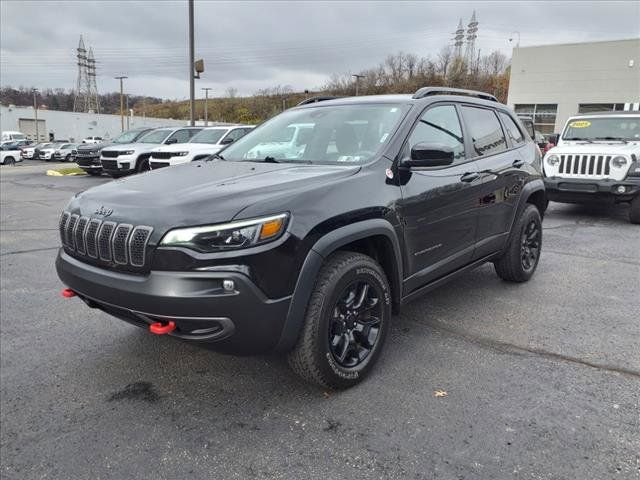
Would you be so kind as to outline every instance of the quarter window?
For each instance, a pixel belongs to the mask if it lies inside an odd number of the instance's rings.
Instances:
[[[415,127],[409,138],[408,144],[409,150],[419,143],[438,143],[443,144],[453,149],[454,153],[454,161],[458,161],[465,158],[464,144],[460,122],[454,105],[444,105],[431,108],[424,113]]]
[[[462,106],[462,114],[472,139],[475,156],[483,156],[495,154],[507,149],[506,142],[500,123],[493,110],[464,106]]]
[[[512,144],[516,146],[524,143],[524,137],[522,133],[519,128],[510,115],[500,112],[499,114],[505,126],[507,135],[510,139]]]

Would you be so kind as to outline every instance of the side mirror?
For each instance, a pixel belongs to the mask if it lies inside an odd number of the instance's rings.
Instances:
[[[234,142],[234,139],[232,138],[226,137],[228,138],[224,138],[220,143],[222,145],[228,145]]]
[[[443,144],[437,143],[417,143],[411,150],[410,158],[403,161],[401,165],[409,167],[427,167],[444,166],[452,164],[454,160],[454,152],[452,148]]]
[[[172,139],[167,140],[165,144],[169,145],[170,144],[175,144],[177,143],[177,139],[174,138]]]

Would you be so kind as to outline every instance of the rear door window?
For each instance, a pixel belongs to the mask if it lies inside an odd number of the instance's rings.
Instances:
[[[486,156],[495,154],[507,150],[506,140],[501,126],[495,112],[490,109],[467,106],[466,105],[461,107],[463,117],[469,133],[471,137],[474,151],[472,156]]]
[[[509,137],[512,144],[515,147],[522,145],[525,141],[524,136],[519,128],[510,115],[502,112],[498,112],[501,118],[506,129],[507,136]]]

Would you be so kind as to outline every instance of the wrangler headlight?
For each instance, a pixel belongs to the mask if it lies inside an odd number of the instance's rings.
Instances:
[[[622,156],[615,156],[611,161],[611,165],[616,168],[621,168],[627,165],[628,161],[626,157]]]
[[[277,239],[284,233],[289,217],[288,213],[271,216],[216,225],[174,229],[168,232],[160,242],[160,246],[180,246],[203,252],[216,252],[241,249],[270,242]]]
[[[546,163],[550,166],[555,166],[559,164],[560,162],[560,158],[556,155],[552,155],[554,154],[550,155],[546,158]]]

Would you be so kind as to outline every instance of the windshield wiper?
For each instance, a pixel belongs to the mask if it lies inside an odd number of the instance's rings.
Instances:
[[[281,163],[273,157],[269,156],[267,156],[262,160],[266,163]]]
[[[624,139],[625,138],[608,136],[606,137],[596,137],[595,140],[603,140],[608,141],[606,140],[615,141],[620,141],[626,143],[628,143],[628,140]]]
[[[223,156],[222,155],[218,153],[214,153],[205,159],[206,161],[210,161],[216,159],[225,160]]]
[[[563,140],[570,141],[581,141],[589,143],[593,143],[594,142],[590,139],[583,138],[577,137],[570,137],[568,138],[563,138]]]

